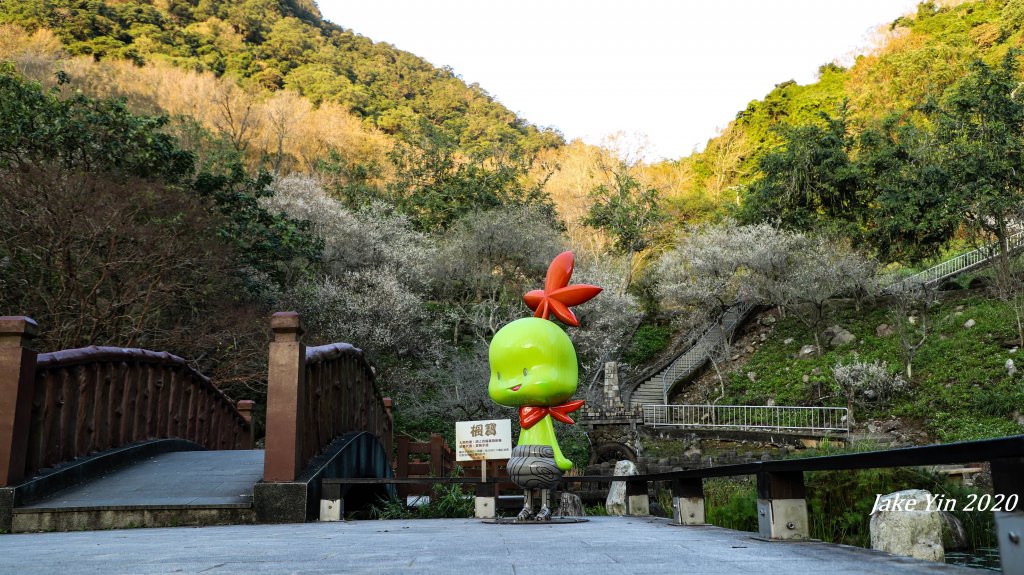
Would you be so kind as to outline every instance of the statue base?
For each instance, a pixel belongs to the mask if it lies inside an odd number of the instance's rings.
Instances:
[[[553,517],[544,521],[537,521],[532,519],[524,520],[519,520],[513,517],[511,518],[501,518],[487,519],[480,522],[488,524],[511,525],[540,525],[563,524],[571,524],[588,522],[589,520],[584,518],[566,517]]]

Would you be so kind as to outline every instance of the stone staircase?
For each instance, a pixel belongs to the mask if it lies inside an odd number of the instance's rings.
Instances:
[[[647,404],[667,404],[667,395],[674,385],[692,376],[708,362],[732,336],[736,328],[753,311],[754,305],[747,303],[737,303],[726,310],[718,319],[688,345],[684,352],[633,389],[627,401],[632,409]]]

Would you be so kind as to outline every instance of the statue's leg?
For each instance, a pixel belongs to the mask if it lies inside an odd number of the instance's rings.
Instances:
[[[526,521],[533,517],[534,513],[533,510],[532,489],[524,489],[524,507],[517,516],[517,521]]]
[[[534,519],[537,521],[550,521],[552,513],[549,506],[550,500],[550,489],[541,489],[541,506]]]

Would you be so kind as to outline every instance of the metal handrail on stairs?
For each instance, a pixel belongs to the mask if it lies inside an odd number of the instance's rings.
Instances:
[[[998,244],[992,243],[959,255],[944,261],[932,267],[907,277],[893,280],[882,292],[890,293],[906,290],[918,285],[929,286],[948,278],[980,266],[993,260],[999,256],[1000,250]],[[1011,253],[1024,246],[1024,230],[1007,237],[1007,250]]]

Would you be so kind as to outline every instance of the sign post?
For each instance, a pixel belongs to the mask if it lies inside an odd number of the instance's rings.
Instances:
[[[492,459],[507,459],[511,457],[512,446],[511,419],[456,422],[456,461],[480,461],[481,469],[481,486],[485,485],[487,480],[487,460]],[[475,517],[480,518],[495,518],[496,500],[493,490],[490,497],[481,497],[479,488],[475,500]]]

